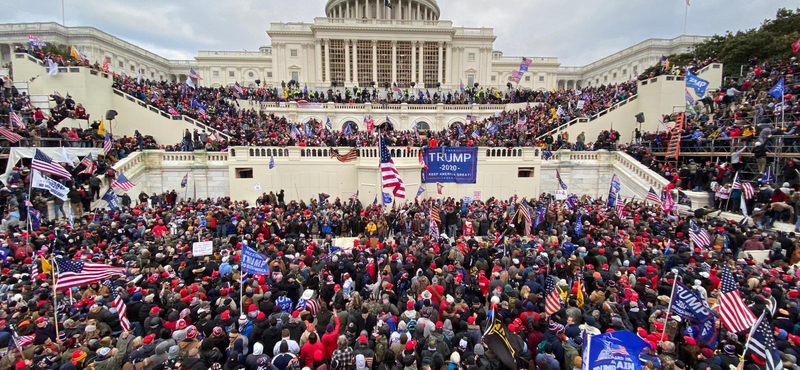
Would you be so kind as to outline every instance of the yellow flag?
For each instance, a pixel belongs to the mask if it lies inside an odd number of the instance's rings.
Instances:
[[[83,59],[81,55],[78,51],[74,46],[71,46],[70,55],[74,58],[80,61],[84,60]]]
[[[52,270],[51,264],[45,259],[41,259],[40,258],[42,270],[41,268],[42,273],[49,274],[47,275],[51,274]]]
[[[576,304],[578,307],[582,307],[584,305],[585,301],[583,291],[583,289],[581,285],[581,281],[579,278],[577,281],[577,287]]]
[[[105,137],[106,133],[106,131],[103,119],[101,118],[100,124],[97,130],[97,134],[103,137]]]

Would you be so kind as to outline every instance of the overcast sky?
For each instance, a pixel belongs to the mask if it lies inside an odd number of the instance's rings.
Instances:
[[[674,38],[683,32],[685,2],[681,0],[493,0],[440,0],[441,19],[453,21],[455,26],[493,28],[497,39],[493,47],[509,56],[557,56],[563,66],[582,66],[649,38]],[[92,26],[170,59],[192,59],[198,50],[255,50],[260,46],[270,44],[266,32],[271,22],[312,22],[314,17],[323,17],[325,0],[172,0],[141,0],[131,1],[109,0],[66,0],[66,25],[71,26]],[[773,18],[779,7],[800,8],[800,0],[690,0],[687,34],[707,35],[757,27],[765,18]],[[61,0],[38,0],[16,1],[6,0],[0,22],[61,22]]]

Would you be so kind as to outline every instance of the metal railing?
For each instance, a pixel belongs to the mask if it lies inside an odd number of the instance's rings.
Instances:
[[[81,148],[79,147],[88,148],[102,148],[103,144],[103,140],[94,140],[90,139],[86,140],[79,139],[47,138],[24,138],[14,143],[10,142],[6,137],[0,137],[0,147],[4,148],[15,147],[70,147]]]

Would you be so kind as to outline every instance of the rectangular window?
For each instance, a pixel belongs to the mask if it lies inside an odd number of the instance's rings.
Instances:
[[[617,77],[617,73],[615,71],[613,74],[613,78],[616,78]]]
[[[273,76],[272,72],[267,72],[267,76],[268,78],[272,78]]]
[[[475,59],[475,53],[468,53],[468,61],[474,61]]]
[[[623,69],[623,75],[627,75],[627,69]]]
[[[373,80],[372,71],[372,43],[368,40],[359,40],[357,43],[357,54],[358,74],[357,79],[360,85],[367,86]]]
[[[474,82],[475,76],[474,74],[468,74],[467,77],[467,86],[471,88],[472,87],[474,86]]]
[[[297,71],[293,71],[291,72],[292,76],[292,80],[297,81],[299,81],[299,72]]]
[[[391,83],[392,59],[392,48],[391,41],[378,41],[376,46],[377,60],[377,82],[378,86],[383,86],[386,82]]]
[[[337,81],[341,87],[345,79],[345,57],[344,52],[345,52],[343,40],[330,40],[330,53],[329,51],[330,63],[331,81]]]
[[[525,80],[526,82],[530,82],[531,81],[530,76],[525,76]]]
[[[293,57],[297,57],[298,55],[298,50],[296,49],[291,49],[290,52],[290,56]]]
[[[494,76],[491,76],[491,81],[494,82],[496,81],[496,76],[492,75]]]
[[[131,65],[130,68],[131,71],[135,71],[136,70],[134,65]]]
[[[219,77],[219,71],[213,71],[212,74],[213,77]]]
[[[118,64],[119,68],[123,68],[124,67],[124,63],[121,61],[119,61]]]
[[[397,45],[396,57],[397,61],[397,82],[400,87],[409,87],[412,79],[411,72],[411,59],[412,47],[410,42],[398,42]]]
[[[535,168],[529,168],[521,167],[519,168],[518,169],[518,178],[530,178],[534,177]]]
[[[442,81],[439,81],[443,84],[450,81],[446,81],[447,71],[447,65],[448,57],[447,48],[443,46],[442,59]]]
[[[434,86],[438,78],[438,43],[434,42],[425,42],[423,49],[423,63],[424,61],[423,70],[424,73],[423,80],[426,86]]]
[[[540,82],[544,82],[544,76],[539,76],[538,81]]]
[[[235,77],[235,72],[233,71],[229,71],[228,75],[230,76],[228,77]]]
[[[236,178],[246,179],[249,178],[253,178],[253,168],[236,168]]]

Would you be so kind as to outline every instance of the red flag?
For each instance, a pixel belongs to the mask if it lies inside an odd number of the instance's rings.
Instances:
[[[800,51],[800,38],[798,38],[798,40],[791,44],[792,49],[793,53],[799,53]]]

